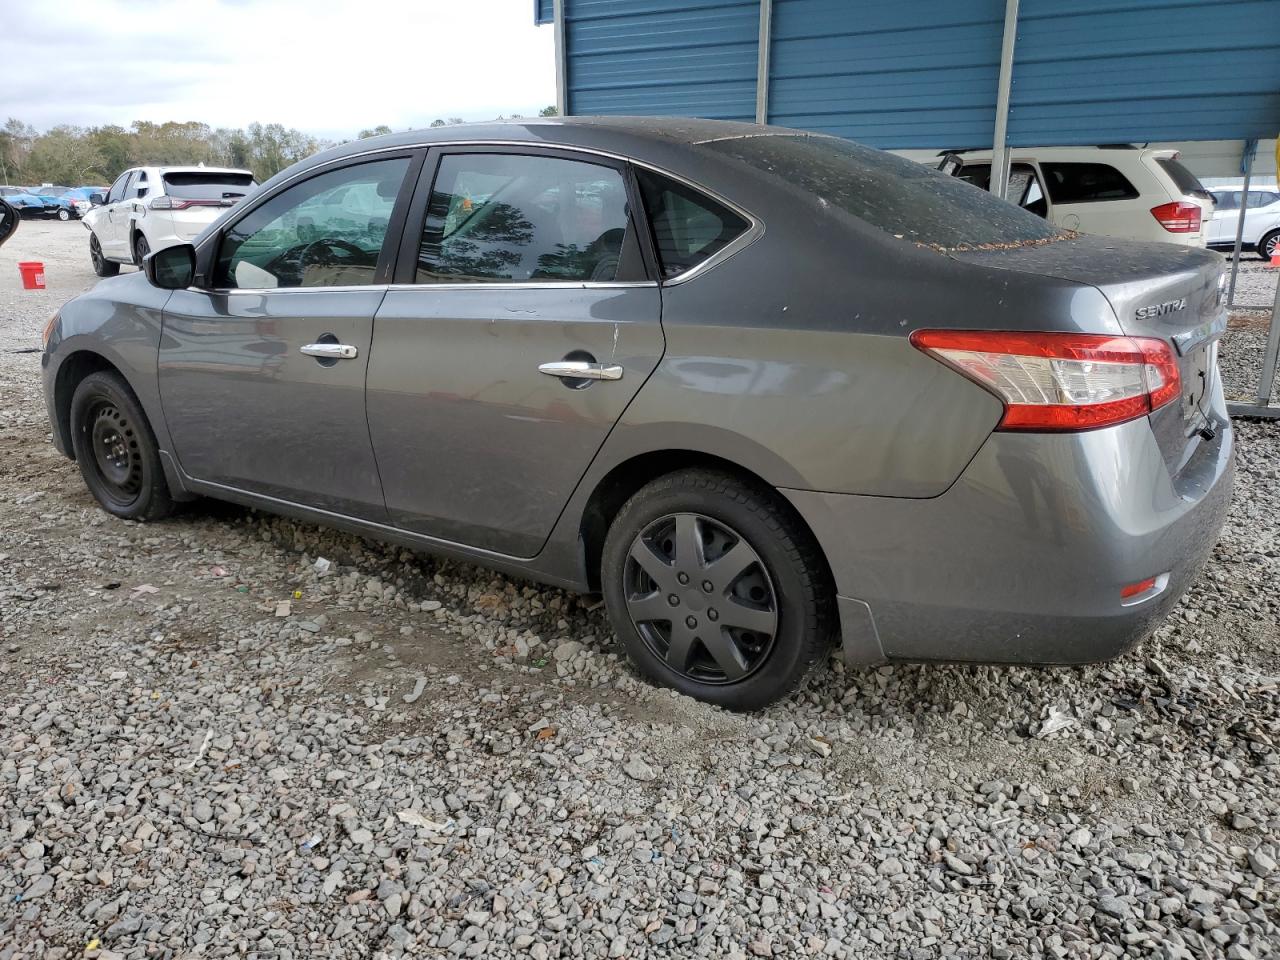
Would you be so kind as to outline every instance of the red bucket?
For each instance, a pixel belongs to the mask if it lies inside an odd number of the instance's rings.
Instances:
[[[45,289],[44,264],[40,262],[18,262],[18,267],[21,274],[24,289]]]

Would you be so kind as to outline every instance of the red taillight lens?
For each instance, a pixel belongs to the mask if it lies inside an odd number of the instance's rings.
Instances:
[[[1077,431],[1112,425],[1146,415],[1180,395],[1180,379],[1177,361],[1169,344],[1157,339],[1082,334],[975,331],[916,330],[910,338],[912,344],[991,391],[1006,405],[998,430]]]
[[[1165,230],[1175,233],[1187,233],[1198,232],[1201,228],[1201,221],[1202,211],[1199,205],[1184,201],[1177,201],[1160,205],[1151,209],[1151,213]]]
[[[1153,589],[1157,583],[1157,577],[1152,577],[1127,585],[1121,588],[1120,593],[1121,600],[1129,599]]]

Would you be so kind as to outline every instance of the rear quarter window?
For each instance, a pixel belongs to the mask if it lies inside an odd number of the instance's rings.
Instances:
[[[704,147],[753,166],[898,239],[946,250],[1043,242],[1064,236],[1045,220],[968,183],[918,163],[835,137],[794,135],[750,137],[708,142]]]
[[[1139,192],[1119,170],[1109,164],[1085,162],[1041,162],[1041,169],[1045,177],[1050,198],[1056,204],[1115,201],[1139,198]]]

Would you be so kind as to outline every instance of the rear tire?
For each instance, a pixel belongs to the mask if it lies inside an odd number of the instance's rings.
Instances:
[[[790,694],[828,650],[836,620],[833,585],[816,541],[776,492],[756,482],[714,469],[684,469],[656,479],[632,496],[613,519],[602,553],[601,583],[612,625],[639,671],[654,682],[704,701],[735,710],[756,710]]]
[[[1265,235],[1258,243],[1256,250],[1261,259],[1268,261],[1280,250],[1280,230],[1275,230]]]
[[[172,512],[173,507],[154,435],[136,397],[123,379],[114,373],[99,371],[86,376],[75,389],[71,402],[70,419],[73,451],[87,487],[105,510],[121,518],[142,521],[158,520]]]
[[[97,235],[91,232],[90,249],[90,254],[95,274],[102,278],[117,276],[121,267],[118,263],[106,259],[102,251]]]
[[[150,251],[149,244],[144,235],[138,232],[134,237],[133,246],[134,262],[141,268],[144,259]]]

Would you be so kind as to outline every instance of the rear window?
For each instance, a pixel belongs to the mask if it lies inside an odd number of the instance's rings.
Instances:
[[[194,171],[165,173],[162,178],[165,186],[165,193],[174,198],[188,200],[237,200],[243,197],[256,183],[250,174],[220,173],[207,173]]]
[[[1183,194],[1207,200],[1212,199],[1196,176],[1177,159],[1165,157],[1158,157],[1156,162],[1170,177],[1179,191]]]
[[[709,142],[704,145],[713,151],[742,160],[897,238],[924,245],[952,249],[1046,241],[1063,235],[1045,220],[972,185],[918,163],[848,141],[827,137],[796,136],[751,137]]]
[[[1139,192],[1121,172],[1108,164],[1082,162],[1041,162],[1041,168],[1046,180],[1050,199],[1056,204],[1113,201],[1138,198]]]

